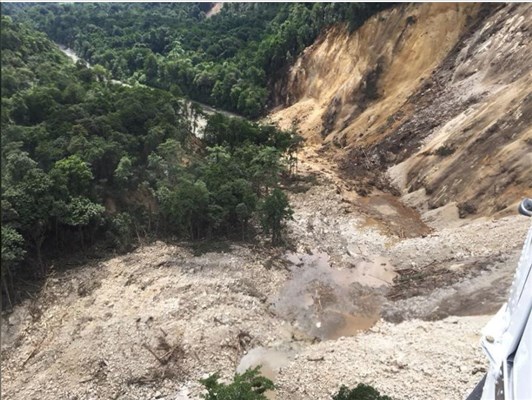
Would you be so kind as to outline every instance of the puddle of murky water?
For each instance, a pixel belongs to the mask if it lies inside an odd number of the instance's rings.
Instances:
[[[288,253],[285,258],[291,265],[292,276],[271,300],[274,311],[282,318],[292,323],[291,336],[302,338],[336,339],[343,336],[351,336],[361,331],[369,329],[378,321],[385,288],[394,281],[395,273],[393,267],[384,257],[376,257],[359,261],[352,268],[336,269],[330,266],[328,254],[320,252],[308,254]],[[242,373],[248,369],[260,366],[262,375],[275,382],[279,370],[289,362],[291,352],[272,348],[258,347],[249,351],[241,360],[237,368],[237,373]],[[275,399],[275,392],[271,392],[266,395],[270,399]]]
[[[378,315],[366,316],[356,316],[343,312],[332,310],[328,310],[328,314],[321,318],[325,321],[322,324],[326,327],[328,327],[327,338],[333,340],[345,336],[351,336],[359,332],[370,328],[378,321],[379,317]]]
[[[392,283],[396,274],[389,260],[378,256],[357,262],[352,268],[336,269],[331,267],[327,253],[314,252],[310,254],[287,253],[286,259],[291,263],[292,276],[272,300],[273,309],[281,317],[293,323],[294,327],[310,336],[324,340],[353,335],[374,325],[379,318],[385,289]]]

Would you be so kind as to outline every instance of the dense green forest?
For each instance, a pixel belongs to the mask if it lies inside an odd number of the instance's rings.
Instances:
[[[376,12],[391,5],[380,3],[225,3],[220,13],[210,18],[206,14],[213,3],[102,3],[49,4],[3,4],[3,12],[17,19],[26,21],[47,34],[56,42],[74,49],[77,54],[91,63],[103,66],[113,78],[131,83],[138,82],[170,91],[175,95],[181,95],[255,119],[264,112],[268,104],[270,85],[281,75],[303,49],[312,43],[324,28],[335,23],[347,23],[353,30]]]
[[[281,131],[275,127],[217,114],[208,118],[203,134],[197,137],[198,120],[207,118],[188,98],[256,118],[267,109],[270,86],[326,26],[340,22],[355,28],[371,15],[388,5],[355,3],[225,3],[219,15],[207,16],[213,3],[2,3],[1,37],[2,231],[2,292],[11,300],[18,277],[44,277],[53,257],[91,249],[94,244],[125,250],[146,237],[172,237],[189,240],[221,238],[250,239],[260,231],[270,235],[273,244],[281,243],[284,221],[292,216],[286,194],[280,190],[280,179],[290,174],[301,138],[293,132]],[[91,65],[73,62],[59,50],[56,43],[70,47]]]
[[[127,86],[108,80],[104,68],[89,68],[81,62],[75,65],[43,34],[3,16],[1,21],[2,103],[1,125],[2,139],[2,283],[5,294],[11,293],[17,276],[45,276],[49,258],[61,254],[84,250],[98,241],[109,247],[127,248],[140,237],[158,236],[197,239],[222,237],[251,238],[260,225],[279,243],[283,220],[291,216],[286,196],[278,187],[282,174],[286,172],[300,139],[292,133],[280,131],[274,127],[216,114],[209,118],[202,141],[193,135],[199,111],[168,91],[141,85]]]

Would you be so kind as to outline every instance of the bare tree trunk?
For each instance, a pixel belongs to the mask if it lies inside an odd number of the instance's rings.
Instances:
[[[11,271],[7,266],[6,271],[7,269],[7,273],[9,280],[9,287],[13,289],[14,291],[14,288],[13,275]]]
[[[78,230],[79,230],[80,238],[82,249],[83,253],[85,249],[84,240],[83,232],[82,227],[83,226],[79,225]]]
[[[143,243],[138,229],[137,224],[138,223],[134,222],[135,231],[139,245],[142,249],[143,247]]]
[[[155,236],[158,237],[159,231],[159,227],[160,219],[158,215],[156,215],[155,226]]]
[[[90,227],[90,244],[91,246],[94,245],[95,241],[95,232],[97,228],[94,225],[91,229]]]
[[[5,276],[2,280],[4,285],[4,288],[9,305],[11,311],[13,308],[12,302],[11,300],[9,288],[6,281],[6,280]]]
[[[44,277],[46,273],[42,260],[42,256],[41,251],[42,242],[39,240],[40,241],[36,244],[37,260],[40,271],[41,278],[42,277]]]
[[[59,235],[58,224],[58,220],[59,219],[55,218],[55,237],[56,247],[59,248]]]

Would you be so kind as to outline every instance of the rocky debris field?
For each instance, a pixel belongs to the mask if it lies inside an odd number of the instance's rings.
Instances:
[[[50,279],[38,300],[18,307],[4,322],[2,335],[4,342],[2,369],[3,393],[7,398],[42,399],[43,393],[51,399],[155,398],[159,394],[169,395],[176,391],[180,384],[190,379],[195,382],[206,374],[218,371],[232,372],[245,350],[257,345],[266,345],[285,336],[283,324],[270,315],[265,300],[286,277],[283,270],[268,270],[258,262],[259,258],[248,249],[236,247],[229,253],[210,253],[195,257],[185,248],[156,243],[127,255],[78,269]]]
[[[357,269],[363,261],[387,260],[398,274],[391,289],[387,294],[387,300],[381,315],[389,320],[398,321],[411,318],[440,319],[450,315],[464,315],[493,314],[505,300],[517,263],[530,221],[517,214],[498,219],[482,218],[470,220],[445,216],[430,220],[429,234],[420,232],[414,237],[403,237],[401,226],[396,226],[392,231],[386,221],[399,214],[406,229],[416,221],[403,214],[395,202],[385,202],[386,198],[379,194],[365,199],[358,198],[344,187],[340,191],[330,175],[319,172],[313,162],[302,163],[301,171],[318,175],[322,184],[313,186],[306,192],[293,194],[291,199],[296,211],[294,220],[289,226],[292,237],[297,237],[297,249],[302,252],[314,249],[329,254],[331,266],[342,269]],[[370,216],[376,212],[381,212],[381,219],[377,220]]]
[[[383,222],[367,216],[368,204],[337,185],[330,177],[303,163],[300,171],[307,183],[290,192],[295,218],[288,224],[287,250],[274,249],[266,245],[234,245],[197,255],[187,246],[157,242],[126,254],[51,275],[39,295],[16,307],[2,322],[2,396],[11,399],[198,399],[203,389],[198,380],[218,371],[227,380],[233,373],[255,365],[263,365],[262,372],[277,383],[276,399],[327,399],[343,384],[353,386],[362,381],[397,399],[461,399],[482,376],[486,361],[479,348],[480,330],[490,317],[473,315],[491,314],[504,302],[529,222],[517,216],[494,220],[477,220],[414,237],[390,234]],[[395,203],[385,203],[382,198],[376,203],[384,216],[398,211]]]
[[[361,381],[374,386],[379,391],[396,399],[422,400],[463,399],[468,387],[472,389],[485,373],[485,365],[478,343],[481,328],[488,322],[488,316],[459,318],[453,317],[432,323],[414,320],[396,325],[384,322],[379,323],[367,332],[353,337],[344,337],[336,341],[327,341],[307,348],[281,372],[277,381],[280,387],[279,398],[286,399],[330,399],[332,394],[336,393],[342,384],[354,387]]]

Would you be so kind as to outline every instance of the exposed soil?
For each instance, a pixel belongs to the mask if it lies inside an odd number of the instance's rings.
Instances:
[[[339,27],[330,29],[298,59],[281,85],[286,96],[279,96],[280,104],[271,117],[286,128],[295,123],[312,144],[324,147],[326,156],[338,163],[343,177],[354,179],[357,193],[365,196],[375,190],[417,199],[413,204],[421,213],[453,204],[459,208],[461,217],[511,214],[522,197],[532,196],[532,136],[531,57],[532,7],[528,4],[428,4],[421,5],[403,5],[383,12],[373,17],[360,29],[353,33]]]

